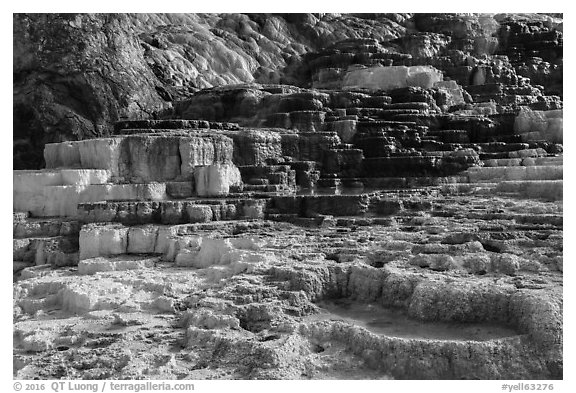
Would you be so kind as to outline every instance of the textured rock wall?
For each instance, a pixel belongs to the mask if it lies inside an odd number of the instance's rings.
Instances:
[[[173,101],[191,97],[198,89],[244,83],[280,83],[306,87],[339,88],[350,65],[408,67],[428,65],[442,70],[445,75],[463,86],[501,83],[516,84],[527,78],[542,86],[545,94],[562,96],[562,19],[550,15],[494,14],[199,14],[15,14],[13,18],[14,142],[14,168],[19,169],[40,168],[44,163],[41,149],[45,143],[91,138],[110,134],[115,120],[159,117],[171,111]],[[257,89],[236,90],[218,97],[210,93],[193,96],[193,102],[180,115],[188,119],[250,118],[260,112],[249,125],[260,126],[266,115],[272,116],[269,126],[289,128],[298,127],[311,131],[322,124],[302,118],[317,115],[297,111],[318,111],[327,104],[320,93],[312,100],[282,99],[275,94],[292,88],[279,86],[263,92]],[[511,96],[483,95],[477,102],[511,100],[513,104],[534,106],[538,110],[559,108],[557,100],[518,92]],[[446,97],[447,104],[463,102],[457,97]],[[429,84],[418,80],[415,85]]]
[[[167,197],[165,183],[132,184],[114,184],[108,183],[110,176],[110,171],[106,170],[79,169],[75,170],[14,171],[13,182],[13,189],[14,209],[21,211],[27,211],[36,216],[76,216],[78,203],[112,200],[161,200]]]
[[[514,128],[517,133],[522,135],[523,141],[544,140],[555,143],[563,143],[563,110],[536,111],[523,107],[515,120]]]
[[[234,148],[232,139],[222,135],[176,135],[140,134],[62,143],[46,145],[45,154],[46,168],[55,168],[64,167],[109,170],[112,177],[116,180],[126,181],[131,183],[192,179],[194,170],[198,166],[203,166],[215,164],[226,164],[232,161]]]
[[[376,67],[364,68],[350,71],[345,75],[342,88],[347,89],[366,89],[370,91],[389,90],[411,86],[426,88],[432,88],[436,82],[442,81],[442,73],[432,67],[420,66],[409,67],[401,66],[392,66],[388,67]]]
[[[232,164],[225,165],[212,165],[204,167],[200,167],[195,170],[194,174],[196,189],[197,196],[224,196],[228,194],[231,186],[238,186],[242,184],[242,181],[240,173],[237,167]]]
[[[281,138],[280,133],[262,130],[242,130],[242,131],[228,134],[234,140],[233,161],[236,165],[262,165],[266,163],[266,160],[277,159],[282,155]]]
[[[42,150],[45,143],[75,140],[108,135],[115,120],[149,118],[171,106],[171,100],[184,97],[200,88],[255,81],[299,84],[306,70],[300,70],[300,58],[308,52],[346,38],[370,36],[377,39],[397,38],[404,33],[404,19],[384,14],[368,19],[336,14],[292,14],[282,15],[240,14],[13,14],[14,134],[14,169],[33,169],[43,166]]]
[[[147,65],[130,17],[122,14],[91,15],[82,14],[14,14],[13,20],[14,130],[15,151],[14,158],[15,168],[38,168],[42,163],[42,147],[45,143],[88,138],[105,135],[111,130],[111,122],[123,118],[142,118],[165,107],[165,101],[157,94],[154,74]]]

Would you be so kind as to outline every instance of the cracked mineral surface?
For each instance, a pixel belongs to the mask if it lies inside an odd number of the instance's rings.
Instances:
[[[15,170],[13,176],[13,376],[20,379],[563,379],[563,184],[562,17],[556,14],[347,14],[15,15]],[[108,66],[94,74],[85,63],[96,61]],[[67,45],[77,49],[64,61],[59,56]],[[46,78],[58,69],[62,79]]]
[[[128,248],[111,256],[109,247],[98,251],[105,255],[82,259],[77,267],[53,269],[45,265],[25,269],[15,287],[15,375],[20,378],[233,378],[481,378],[556,378],[561,358],[562,320],[562,262],[561,205],[502,198],[450,198],[453,212],[432,209],[391,216],[387,219],[342,217],[317,229],[270,221],[241,221],[156,227],[158,232],[174,234],[130,241],[130,233],[145,234],[147,226],[102,225],[98,230],[84,226],[80,234],[89,233],[93,245],[109,231]],[[447,204],[435,196],[433,204]]]

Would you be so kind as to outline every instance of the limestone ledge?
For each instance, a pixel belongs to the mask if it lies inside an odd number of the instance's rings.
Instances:
[[[558,165],[562,166],[563,162],[563,157],[561,154],[560,156],[542,157],[511,158],[493,159],[488,159],[482,161],[485,167],[500,167],[523,166],[535,166]]]
[[[77,217],[79,204],[87,202],[113,200],[132,200],[136,201],[147,200],[167,200],[166,183],[130,184],[99,184],[77,185],[45,185],[40,182],[30,186],[36,178],[51,177],[53,176],[27,176],[27,181],[14,186],[14,210],[27,211],[38,217]]]
[[[495,189],[498,192],[506,194],[514,194],[526,198],[540,198],[552,201],[563,201],[563,180],[534,180],[532,181],[503,181],[498,184]]]
[[[195,181],[196,193],[199,197],[214,196],[225,196],[229,194],[231,187],[235,186],[237,187],[242,185],[242,180],[239,169],[235,165],[229,164],[227,165],[213,165],[195,168],[193,172]]]
[[[83,186],[95,184],[105,184],[109,182],[111,173],[107,170],[97,169],[47,169],[45,170],[19,170],[13,171],[13,188],[15,192],[24,192],[33,193],[41,191],[44,186],[57,186],[66,185]]]
[[[17,239],[13,239],[13,260],[20,262],[14,268],[14,274],[26,267],[33,266],[48,265],[53,267],[72,266],[78,264],[78,240],[77,236],[32,237]]]
[[[86,169],[23,171],[14,171],[13,204],[14,210],[28,212],[37,217],[49,217],[53,216],[76,217],[78,204],[91,202],[108,201],[134,201],[167,200],[170,196],[178,198],[185,198],[195,195],[208,197],[223,196],[228,195],[232,187],[241,188],[242,184],[242,179],[238,168],[232,164],[197,166],[191,169],[195,181],[155,182],[140,184],[118,184],[108,183],[110,171],[98,169]]]
[[[181,135],[173,135],[153,134],[151,135],[133,135],[93,139],[78,141],[47,144],[44,151],[46,168],[57,168],[61,167],[95,169],[104,169],[109,171],[112,178],[134,183],[186,179],[191,179],[195,166],[206,166],[214,164],[224,164],[232,162],[233,141],[224,135],[213,134]]]
[[[514,126],[515,133],[521,134],[523,141],[544,140],[554,143],[563,143],[563,109],[541,111],[529,109],[528,107],[522,106],[518,115],[515,119]]]
[[[240,237],[217,236],[206,234],[181,234],[182,230],[179,226],[159,226],[153,225],[126,227],[119,224],[90,224],[84,226],[80,232],[79,244],[80,252],[79,274],[93,274],[99,271],[110,271],[136,269],[153,266],[148,260],[125,262],[121,259],[115,261],[102,257],[117,256],[127,254],[155,254],[161,256],[163,261],[174,262],[176,266],[201,268],[205,268],[215,265],[226,265],[231,267],[231,274],[238,274],[242,272],[251,271],[258,265],[266,265],[276,260],[276,256],[272,253],[263,250],[266,242],[257,237],[244,236]]]
[[[532,165],[530,166],[506,166],[484,167],[480,167],[468,168],[467,173],[470,183],[485,182],[496,182],[502,180],[512,181],[529,180],[562,180],[563,176],[563,165],[546,165],[542,166]]]
[[[103,272],[120,271],[133,270],[153,267],[158,259],[157,257],[141,258],[143,257],[133,258],[124,256],[117,258],[109,258],[97,257],[81,260],[78,264],[78,274],[83,275],[92,275],[98,272]]]
[[[402,66],[393,66],[383,67],[371,67],[348,70],[343,79],[342,84],[342,89],[366,89],[370,91],[385,90],[391,90],[397,88],[402,88],[410,86],[426,88],[432,88],[436,82],[440,82],[443,78],[442,73],[433,67],[429,66],[414,66],[410,67]]]
[[[61,236],[74,236],[78,234],[80,229],[81,224],[77,221],[72,220],[52,219],[35,219],[27,218],[21,221],[15,221],[13,224],[13,237],[14,239],[44,236],[48,237]]]
[[[153,201],[120,201],[80,203],[78,207],[78,220],[85,223],[106,222],[117,222],[125,224],[143,224],[147,223],[180,224],[226,220],[233,220],[241,218],[253,219],[264,218],[268,199],[255,199],[229,198],[227,199],[173,200]]]

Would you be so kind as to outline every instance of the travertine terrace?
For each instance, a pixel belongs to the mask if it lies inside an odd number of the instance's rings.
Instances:
[[[58,124],[73,127],[55,137],[44,128],[42,169],[16,165],[13,182],[14,378],[27,379],[562,379],[563,251],[562,20],[560,15],[491,14],[241,15],[219,15],[215,59],[191,34],[214,16],[134,16],[122,31],[105,30],[148,62],[133,63],[163,82],[149,92],[147,83],[126,85],[142,103],[138,112],[122,116],[110,109],[126,104],[120,97],[93,122],[96,135],[81,134],[89,115]],[[75,16],[69,26],[104,23],[96,16]],[[142,34],[143,24],[160,25],[158,18],[181,21]],[[23,160],[23,137],[15,143],[15,163]],[[28,28],[25,16],[15,16],[19,32]],[[81,104],[51,114],[65,118]],[[17,117],[28,110],[20,100],[14,104]],[[38,105],[35,120],[49,117]],[[103,54],[89,46],[88,54],[100,59]],[[15,76],[15,90],[26,88]],[[116,61],[111,53],[101,61]]]

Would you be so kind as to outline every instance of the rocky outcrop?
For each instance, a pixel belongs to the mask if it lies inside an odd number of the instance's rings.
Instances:
[[[143,118],[166,107],[165,102],[157,93],[154,74],[146,64],[139,41],[131,25],[129,16],[122,14],[95,15],[79,14],[15,14],[13,19],[14,25],[14,140],[15,144],[14,161],[15,168],[39,168],[43,162],[41,154],[45,143],[91,138],[106,135],[111,131],[112,122],[124,118]]]
[[[194,174],[197,195],[202,197],[211,196],[224,196],[229,194],[230,188],[235,186],[237,187],[241,185],[242,181],[240,173],[237,167],[231,164],[226,165],[214,165],[196,168]]]
[[[38,217],[55,216],[78,217],[78,204],[105,201],[157,201],[166,200],[170,197],[185,198],[193,195],[204,196],[225,196],[229,194],[231,187],[241,188],[242,181],[238,168],[232,164],[233,154],[233,140],[223,135],[215,134],[180,134],[170,131],[120,136],[54,144],[47,144],[45,154],[48,169],[36,171],[14,171],[14,207],[19,211],[27,211]]]
[[[561,67],[562,63],[562,26],[555,15],[483,14],[140,14],[136,15],[15,15],[15,78],[18,112],[15,122],[44,120],[29,133],[52,132],[55,123],[67,129],[44,148],[45,169],[13,171],[14,377],[21,379],[350,379],[561,379],[563,375],[563,172]],[[61,88],[71,79],[88,81],[78,91]],[[93,136],[73,124],[97,125]],[[140,95],[129,95],[136,82],[141,83]],[[70,54],[60,47],[65,43],[75,50]]]
[[[193,134],[181,135],[168,133],[151,133],[103,138],[74,142],[67,142],[55,144],[48,144],[45,150],[46,168],[70,167],[100,169],[107,170],[116,181],[136,183],[185,179],[190,179],[196,166],[205,166],[219,163],[224,164],[231,162],[233,146],[231,140],[225,136],[212,134],[211,135]]]
[[[129,201],[113,201],[78,203],[76,215],[83,222],[119,222],[127,225],[152,223],[177,224],[239,219],[243,218],[256,219],[264,218],[267,199],[263,198],[252,199],[248,198],[232,198],[234,199],[212,200],[207,199],[193,200]]]
[[[27,278],[16,285],[16,305],[26,317],[48,307],[85,316],[86,322],[76,326],[78,335],[90,337],[91,323],[108,324],[127,331],[110,339],[108,346],[125,345],[124,336],[132,334],[131,325],[143,326],[145,319],[158,314],[175,322],[164,334],[186,334],[186,349],[212,352],[224,338],[230,342],[223,356],[237,367],[251,352],[243,343],[266,343],[269,350],[285,362],[292,358],[280,350],[288,338],[303,345],[290,367],[275,363],[265,367],[240,368],[237,375],[260,377],[276,371],[286,378],[305,359],[315,360],[313,354],[323,352],[323,364],[347,357],[349,364],[359,364],[360,372],[404,378],[471,378],[527,376],[561,377],[561,293],[553,289],[557,277],[556,263],[539,254],[541,277],[535,276],[535,251],[558,252],[562,240],[549,235],[546,239],[532,230],[533,241],[508,229],[484,232],[484,225],[494,225],[494,218],[479,219],[464,203],[457,215],[468,211],[469,218],[452,221],[455,230],[441,234],[442,219],[449,223],[452,217],[418,215],[395,224],[349,227],[342,224],[327,226],[321,233],[267,222],[212,223],[163,226],[86,225],[81,232],[79,274],[42,274],[40,269],[24,270]],[[83,353],[85,344],[70,339],[55,319],[49,330],[27,319],[17,320],[15,345],[25,350],[26,365],[17,369],[21,375],[43,363],[36,354],[58,346],[68,346],[67,351]],[[505,199],[465,198],[476,206],[483,200],[499,208],[524,211],[528,205],[514,207]],[[451,260],[451,265],[413,264],[406,254],[432,261]],[[515,254],[496,251],[495,243],[505,237],[506,247],[516,247]],[[453,360],[434,367],[420,368],[421,361],[436,362],[447,357]],[[129,376],[130,368],[114,361],[116,371]],[[208,361],[217,369],[227,368],[220,357]],[[550,208],[545,203],[532,204],[533,212]],[[148,361],[136,350],[132,362]],[[389,317],[402,331],[390,330]],[[318,348],[340,348],[335,354]],[[64,367],[74,370],[74,364],[66,362]],[[371,317],[363,320],[366,307]],[[422,357],[408,356],[416,350]],[[50,374],[54,371],[47,367],[42,373]],[[109,357],[113,348],[102,353]],[[332,300],[337,306],[324,305]],[[418,226],[423,230],[406,230]],[[256,360],[265,355],[254,354]]]
[[[169,107],[172,100],[183,97],[201,88],[253,81],[273,82],[286,81],[293,83],[300,80],[299,57],[335,41],[369,34],[378,39],[396,38],[405,32],[404,26],[385,16],[367,19],[346,15],[322,15],[300,14],[290,15],[228,14],[14,14],[14,168],[19,169],[36,169],[43,165],[42,152],[44,144],[69,140],[75,140],[109,135],[115,120],[153,118],[157,112]]]
[[[395,15],[271,15],[243,14],[34,15],[16,14],[14,18],[15,142],[15,168],[37,168],[42,165],[41,150],[45,143],[109,135],[116,120],[157,117],[175,100],[188,97],[199,89],[241,83],[287,83],[302,86],[337,88],[351,65],[370,67],[377,65],[400,67],[432,65],[463,86],[490,83],[518,84],[530,77],[533,83],[543,85],[545,94],[560,94],[562,33],[561,21],[549,16],[498,15],[422,14],[399,17]],[[258,101],[285,88],[264,94],[255,90],[231,91],[226,102],[234,101],[235,110],[225,105],[230,116],[249,117]],[[188,118],[209,120],[219,116],[224,108],[221,101],[204,93],[201,113],[188,107]],[[275,112],[282,113],[300,110],[318,110],[321,99],[310,106],[294,107],[295,100],[284,100]],[[538,26],[530,30],[526,18],[536,18]],[[497,56],[483,60],[483,54],[493,54],[495,47]],[[523,55],[530,49],[541,57]],[[86,62],[87,58],[99,59],[96,65]],[[67,94],[76,90],[83,94]]]
[[[388,67],[374,67],[349,71],[345,74],[342,86],[343,89],[350,89],[374,91],[382,90],[386,91],[398,88],[402,88],[410,86],[425,88],[429,88],[433,87],[435,83],[442,80],[442,76],[440,72],[431,67],[419,66],[408,67],[400,66],[392,66]]]
[[[554,143],[563,143],[563,114],[562,110],[539,111],[534,111],[523,106],[515,120],[514,127],[515,131],[522,136],[522,140],[526,142],[537,140],[545,140]]]

